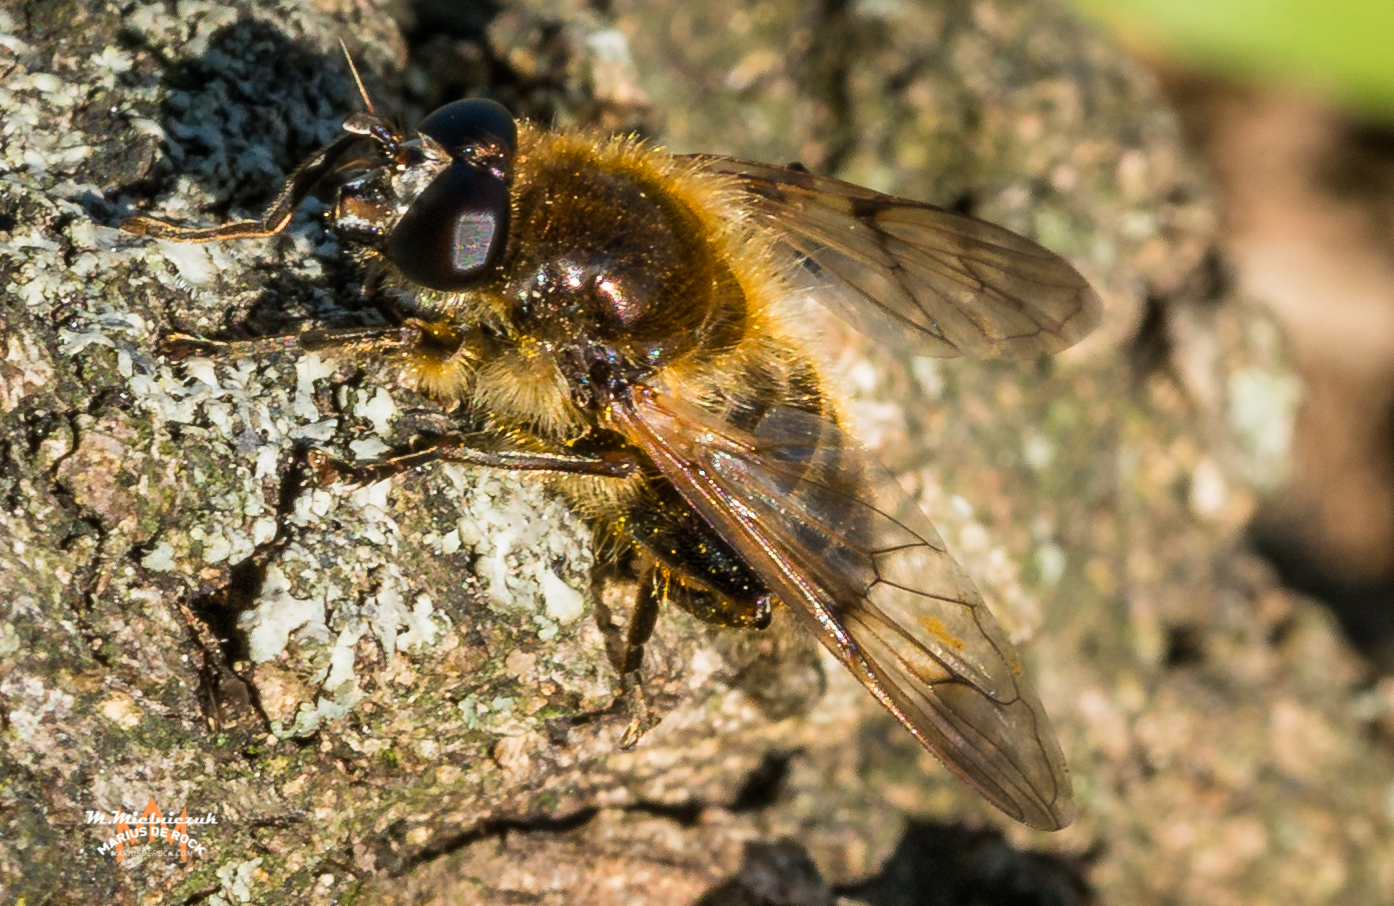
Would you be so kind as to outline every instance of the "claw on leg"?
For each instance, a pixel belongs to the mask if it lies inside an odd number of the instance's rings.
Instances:
[[[633,748],[645,734],[659,723],[661,718],[655,716],[650,706],[644,687],[641,673],[637,669],[621,678],[621,691],[617,699],[630,713],[631,718],[619,743],[620,748],[625,749]]]
[[[607,640],[607,653],[619,677],[619,690],[614,703],[629,712],[631,718],[619,744],[624,749],[631,748],[660,721],[651,707],[644,685],[642,673],[644,646],[651,636],[656,624],[662,594],[659,585],[667,580],[656,567],[650,566],[640,580],[633,610],[622,640],[620,628],[611,620],[609,608],[598,600],[597,615]]]

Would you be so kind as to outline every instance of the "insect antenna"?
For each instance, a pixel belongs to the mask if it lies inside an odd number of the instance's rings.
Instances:
[[[339,43],[362,99],[370,115],[377,117],[376,111],[352,58],[343,40],[339,39]]]

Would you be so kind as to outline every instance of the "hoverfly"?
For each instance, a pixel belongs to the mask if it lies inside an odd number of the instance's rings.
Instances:
[[[283,231],[296,208],[328,177],[340,178],[331,226],[397,294],[400,322],[389,327],[310,331],[285,340],[303,347],[395,355],[423,393],[485,419],[498,443],[487,448],[447,436],[428,449],[370,464],[331,466],[351,475],[385,475],[435,459],[544,472],[552,488],[590,521],[599,543],[624,545],[642,569],[635,609],[616,668],[625,682],[636,682],[659,602],[671,602],[713,625],[762,629],[777,604],[787,605],[886,709],[945,764],[1006,814],[1035,828],[1058,829],[1072,820],[1071,784],[1059,743],[1005,633],[924,515],[850,436],[818,359],[793,325],[800,299],[816,297],[864,331],[924,354],[1021,358],[1056,352],[1083,338],[1099,320],[1100,299],[1071,264],[1023,237],[973,218],[807,172],[717,156],[669,156],[634,139],[545,130],[515,118],[491,100],[448,103],[427,117],[414,134],[399,133],[369,109],[346,118],[343,135],[300,166],[260,219],[198,230],[136,216],[124,228],[163,239],[197,241],[263,237]],[[173,343],[238,351],[240,346],[176,337]],[[367,157],[340,165],[353,148],[366,148]]]

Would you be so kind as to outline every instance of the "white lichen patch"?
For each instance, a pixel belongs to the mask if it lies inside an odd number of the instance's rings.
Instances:
[[[422,650],[436,644],[449,628],[449,621],[435,609],[428,597],[419,594],[408,605],[408,584],[393,565],[378,567],[382,585],[377,593],[359,602],[314,568],[301,569],[301,579],[316,589],[308,600],[292,596],[282,565],[307,565],[316,559],[310,550],[291,544],[282,563],[269,567],[257,606],[243,618],[241,627],[248,635],[252,659],[260,664],[276,658],[275,670],[302,677],[303,686],[276,680],[276,672],[266,674],[280,698],[271,729],[277,736],[303,736],[347,715],[363,701],[363,640],[373,638],[386,657],[372,659],[375,671],[385,660],[389,671],[398,652]]]
[[[362,537],[376,545],[393,552],[397,550],[398,525],[390,513],[389,496],[393,489],[393,480],[389,478],[353,490],[348,498],[356,508],[363,525],[358,529]]]
[[[264,582],[255,606],[241,617],[238,627],[247,635],[250,659],[255,663],[267,662],[278,656],[285,648],[292,632],[298,630],[308,630],[311,635],[327,640],[329,633],[325,601],[316,599],[298,599],[292,594],[290,582],[279,566],[273,565],[267,568]]]
[[[314,402],[314,382],[334,376],[335,370],[333,362],[320,356],[312,351],[300,357],[295,366],[297,380],[293,405],[293,411],[296,416],[306,422],[313,424],[319,421],[320,413]]]
[[[141,561],[143,567],[149,570],[160,572],[172,572],[176,567],[176,563],[173,557],[174,551],[173,546],[167,542],[162,542],[143,557]]]
[[[545,603],[545,611],[548,617],[562,623],[571,623],[580,618],[584,610],[585,598],[579,591],[566,583],[549,566],[542,566],[538,571],[540,586]]]
[[[329,669],[322,682],[323,694],[318,697],[313,707],[302,706],[297,713],[295,723],[289,731],[289,735],[304,735],[318,728],[323,722],[341,719],[363,698],[355,668],[355,649],[367,628],[359,625],[340,630],[329,653]]]
[[[222,893],[226,896],[210,898],[210,902],[214,901],[229,902],[244,903],[251,902],[254,889],[261,890],[264,884],[258,876],[258,870],[263,861],[260,856],[246,861],[229,861],[218,867],[217,876],[223,883]]]
[[[9,657],[20,650],[21,640],[12,622],[0,622],[0,658]]]
[[[46,753],[51,759],[60,759],[71,743],[63,729],[71,724],[75,697],[64,690],[46,685],[40,678],[33,676],[18,676],[0,681],[0,694],[7,701],[8,735],[23,745],[15,749],[17,754],[32,753]]]
[[[158,241],[157,245],[161,254],[173,265],[181,278],[194,287],[212,283],[216,273],[214,264],[209,251],[210,247],[202,244]]]
[[[255,546],[259,547],[272,541],[277,533],[277,523],[273,517],[258,518],[253,525],[252,541]]]
[[[559,624],[572,623],[585,612],[581,575],[559,576],[553,566],[565,564],[569,570],[590,562],[589,540],[562,504],[544,491],[543,484],[485,470],[468,470],[451,463],[444,467],[460,494],[461,519],[456,527],[461,543],[474,549],[478,556],[477,569],[490,604],[502,612],[529,613],[541,639],[555,638]],[[467,474],[477,480],[472,484],[465,482]],[[570,525],[576,527],[569,531],[558,530]]]
[[[255,361],[193,357],[179,364],[144,352],[152,338],[152,326],[139,314],[112,310],[101,302],[70,318],[60,337],[60,351],[69,356],[91,355],[93,349],[115,349],[119,373],[127,377],[130,396],[137,408],[151,417],[158,437],[172,425],[180,426],[180,443],[155,446],[154,454],[170,471],[186,471],[203,496],[205,516],[183,535],[171,535],[168,555],[151,560],[148,567],[172,571],[190,558],[207,565],[236,565],[276,536],[276,483],[263,480],[278,478],[291,458],[292,445],[299,438],[332,439],[338,424],[337,419],[322,419],[314,401],[314,382],[332,374],[333,366],[316,356],[306,356],[299,364],[296,383],[278,382],[278,372]],[[192,444],[222,458],[215,482],[187,467],[184,461]],[[126,254],[139,255],[138,246]],[[185,537],[193,548],[185,549]]]
[[[428,595],[418,595],[409,606],[406,596],[408,589],[407,583],[395,566],[387,570],[383,585],[375,596],[366,612],[370,617],[370,626],[390,664],[397,651],[418,649],[432,645],[449,629],[449,620],[436,610]]]
[[[376,437],[365,438],[349,442],[349,448],[356,462],[374,462],[384,458],[391,454],[393,449],[390,445]]]
[[[361,397],[354,407],[354,414],[373,423],[374,430],[381,435],[387,432],[390,420],[397,414],[397,408],[390,394],[380,386],[369,400],[364,401]]]
[[[214,361],[208,358],[192,357],[184,361],[183,365],[185,373],[192,379],[205,385],[211,394],[216,395],[222,392]],[[234,384],[234,386],[243,386]]]
[[[398,625],[407,628],[397,636],[397,648],[409,651],[433,646],[450,627],[449,619],[436,609],[428,596],[423,594],[417,596],[409,612],[404,610],[399,616]]]
[[[1235,371],[1228,380],[1228,422],[1247,452],[1248,477],[1259,490],[1272,489],[1285,477],[1297,409],[1301,396],[1301,384],[1290,374],[1252,367]]]
[[[451,620],[436,608],[429,595],[419,593],[394,561],[403,538],[392,499],[401,479],[388,479],[368,485],[333,484],[301,494],[287,522],[306,528],[303,540],[287,545],[267,572],[263,592],[254,611],[244,621],[255,659],[278,658],[278,667],[304,677],[303,694],[293,711],[281,708],[284,719],[272,721],[277,735],[304,736],[328,722],[340,720],[363,700],[363,670],[392,672],[401,653],[429,651],[451,628]],[[307,601],[290,595],[286,575],[294,575]],[[368,639],[374,641],[382,656],[371,655],[367,664],[362,661]],[[345,590],[367,585],[375,590],[365,597]]]
[[[3,361],[0,366],[0,411],[7,412],[13,411],[34,390],[46,384],[54,378],[54,369],[45,350],[29,338],[17,334],[9,337],[5,345]]]

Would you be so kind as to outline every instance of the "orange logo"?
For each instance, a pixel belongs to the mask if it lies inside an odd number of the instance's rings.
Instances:
[[[205,846],[189,835],[189,825],[217,824],[217,818],[212,812],[199,817],[189,818],[186,805],[177,818],[165,818],[158,806],[152,795],[140,816],[115,810],[109,814],[92,811],[87,812],[87,824],[113,825],[116,832],[99,847],[99,852],[106,853],[114,852],[118,863],[123,861],[127,844],[135,845],[139,841],[148,847],[161,844],[178,845],[181,861],[187,862],[190,848],[199,856],[205,853]]]

